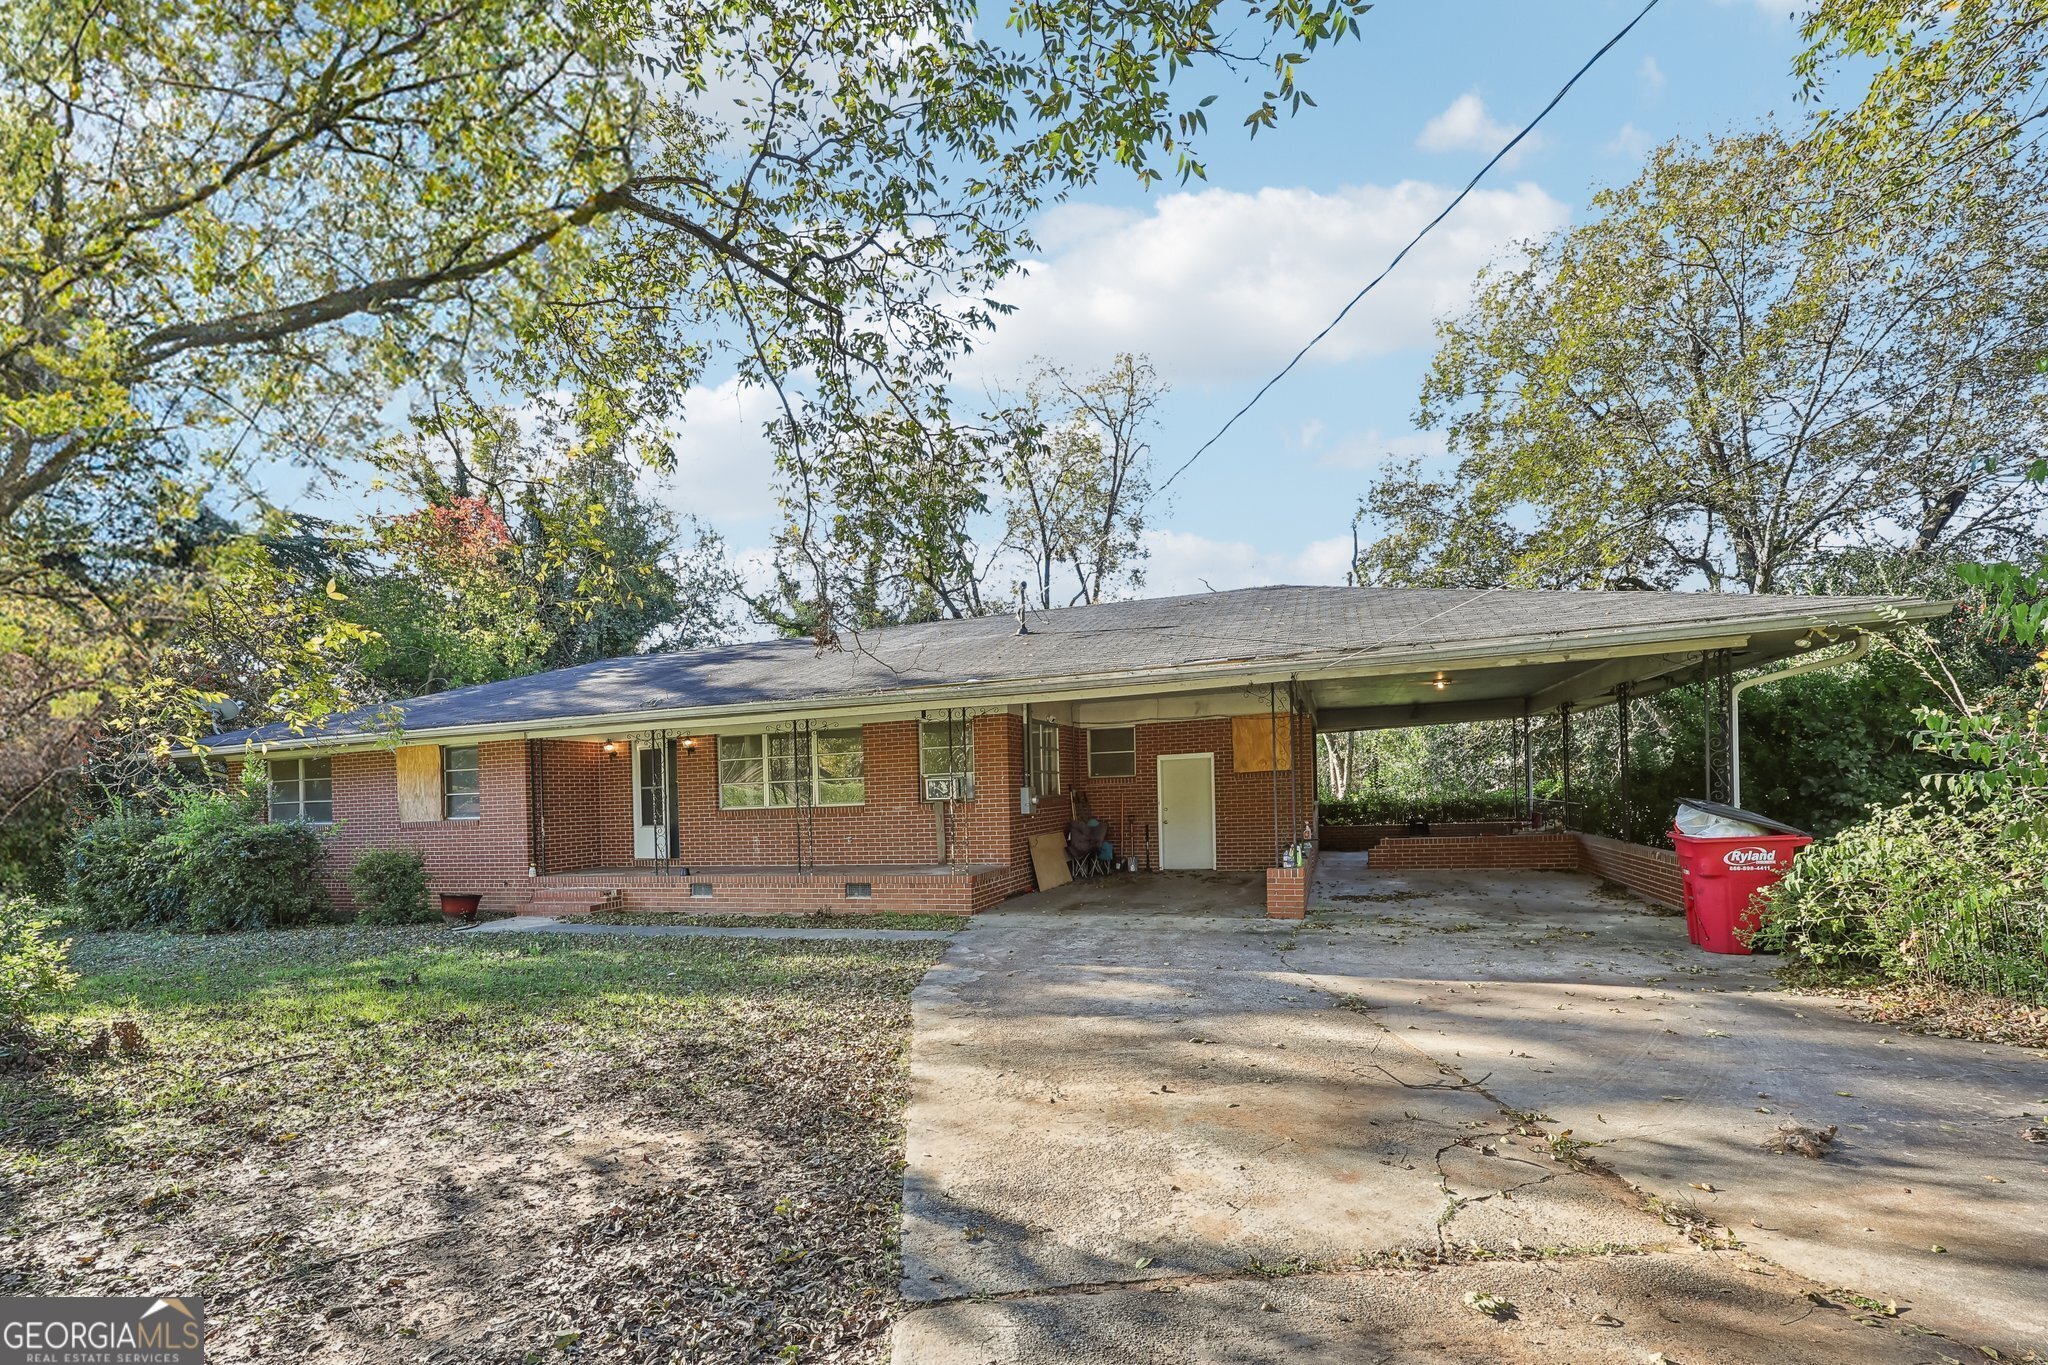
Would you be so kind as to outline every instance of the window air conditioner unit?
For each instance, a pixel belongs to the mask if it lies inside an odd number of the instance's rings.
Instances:
[[[958,783],[956,778],[952,776],[924,777],[923,784],[924,801],[929,802],[944,802],[956,799]]]

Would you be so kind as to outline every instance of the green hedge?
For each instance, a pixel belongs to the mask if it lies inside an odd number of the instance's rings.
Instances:
[[[356,903],[358,921],[371,924],[396,924],[424,922],[437,917],[429,900],[429,888],[422,852],[412,849],[368,850],[358,858],[349,873],[350,887]]]
[[[183,920],[183,900],[174,876],[178,856],[175,849],[162,841],[166,822],[152,815],[115,814],[92,821],[73,835],[66,858],[67,892],[74,922],[82,928],[99,931],[177,925]]]
[[[1817,969],[1872,974],[1895,980],[1923,977],[2021,1000],[2048,1001],[2048,843],[2025,811],[1960,807],[1925,798],[1898,807],[1874,808],[1866,820],[1804,850],[1769,894],[1753,947]]]
[[[318,876],[324,849],[315,829],[300,823],[263,824],[248,797],[207,792],[183,798],[167,818],[123,813],[97,819],[76,832],[67,853],[67,888],[75,922],[81,929],[108,930],[159,927],[192,932],[219,932],[300,925],[323,915],[327,902]]]
[[[1516,793],[1456,793],[1421,800],[1376,793],[1360,793],[1319,802],[1321,823],[1337,825],[1402,824],[1414,816],[1436,823],[1468,821],[1504,821],[1514,819],[1519,811]]]

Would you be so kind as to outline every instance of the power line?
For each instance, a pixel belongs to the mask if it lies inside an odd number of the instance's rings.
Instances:
[[[1341,324],[1350,311],[1395,269],[1408,254],[1467,198],[1483,178],[1535,130],[1585,75],[1656,7],[1660,0],[1648,0],[1641,10],[1605,43],[1558,89],[1549,102],[1479,169],[1450,202],[1403,247],[1386,266],[1349,300],[1333,319],[1306,344],[1235,413],[1158,487],[1161,493],[1235,425],[1317,345]]]

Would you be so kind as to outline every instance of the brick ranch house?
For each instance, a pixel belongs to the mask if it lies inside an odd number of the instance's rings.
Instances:
[[[418,847],[436,892],[479,893],[487,910],[557,913],[607,906],[624,909],[977,911],[1034,888],[1031,839],[1064,830],[1083,793],[1117,846],[1143,870],[1267,871],[1269,912],[1301,914],[1312,866],[1283,868],[1287,849],[1316,836],[1316,732],[1571,713],[1735,668],[1749,668],[1947,608],[1912,600],[1664,593],[1272,587],[877,629],[824,651],[808,641],[780,640],[629,657],[449,691],[332,718],[314,733],[274,726],[210,736],[200,753],[268,765],[272,816],[326,826],[330,891],[347,907],[346,868],[367,848]],[[1407,866],[1596,867],[1656,895],[1665,875],[1657,851],[1557,835],[1391,841],[1373,858]]]

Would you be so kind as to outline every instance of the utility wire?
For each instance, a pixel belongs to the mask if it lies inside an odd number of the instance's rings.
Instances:
[[[1394,256],[1390,262],[1346,303],[1331,322],[1321,330],[1158,487],[1162,494],[1177,478],[1219,440],[1341,323],[1357,304],[1382,282],[1421,241],[1459,206],[1489,172],[1523,142],[1560,103],[1582,77],[1629,34],[1660,1],[1649,0],[1640,11],[1593,54],[1558,90],[1544,107],[1474,174],[1457,195]]]

